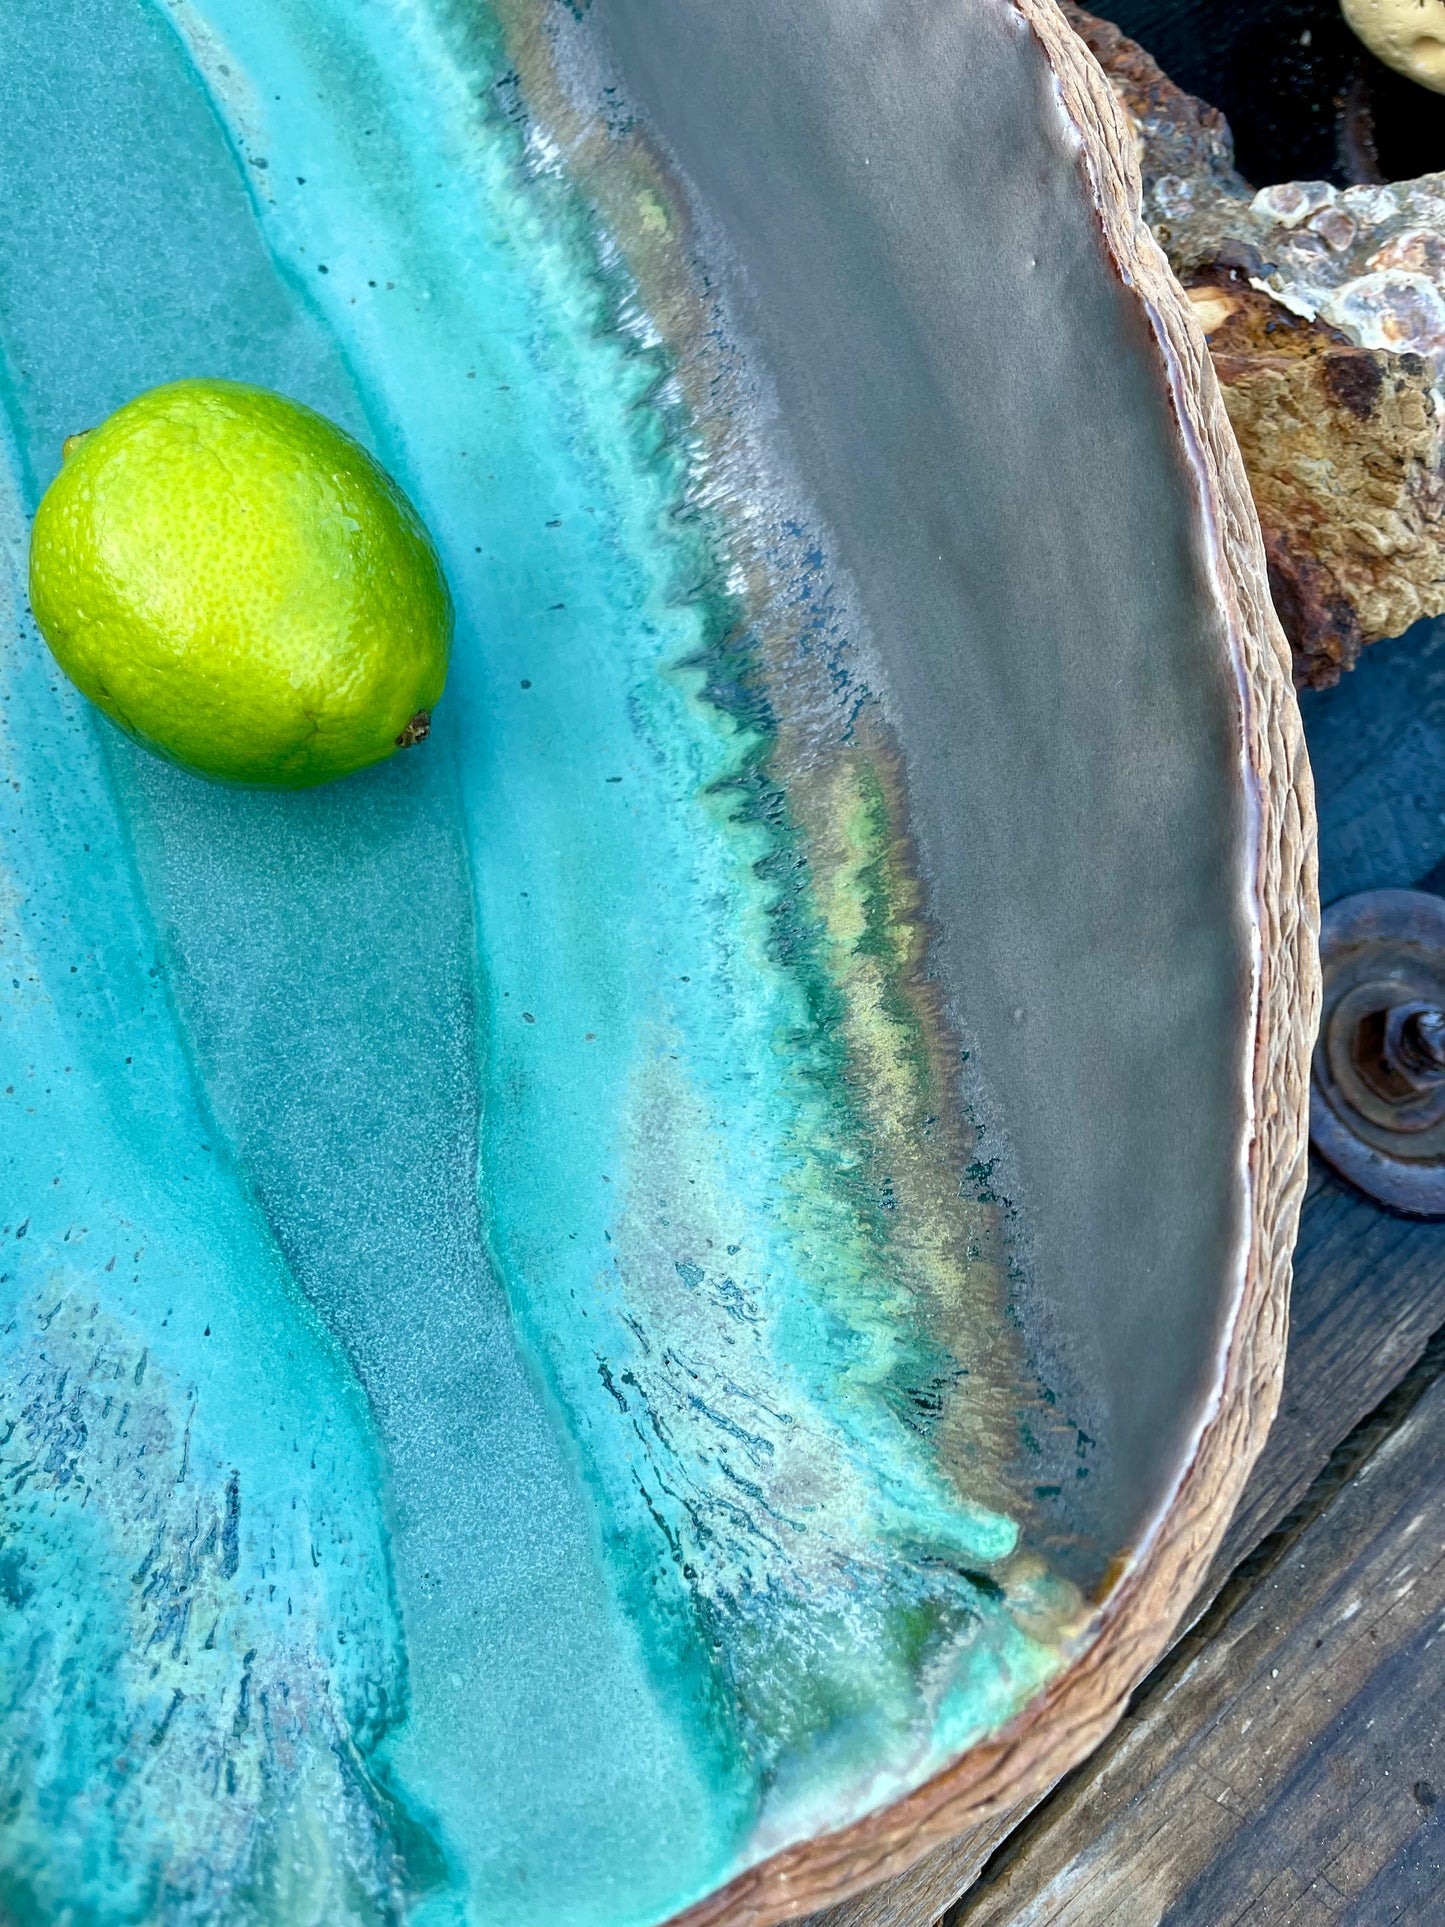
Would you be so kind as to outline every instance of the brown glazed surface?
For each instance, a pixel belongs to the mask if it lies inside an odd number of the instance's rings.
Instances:
[[[1013,0],[1053,68],[1065,114],[1081,136],[1081,159],[1109,258],[1147,317],[1167,379],[1215,568],[1216,588],[1243,693],[1243,754],[1258,791],[1254,834],[1259,979],[1252,1047],[1253,1128],[1249,1148],[1250,1241],[1241,1294],[1226,1336],[1217,1395],[1182,1480],[1154,1533],[1102,1604],[1096,1637],[1082,1657],[1015,1721],[906,1798],[846,1828],[777,1853],[677,1919],[677,1927],[757,1927],[812,1911],[901,1870],[938,1841],[1045,1788],[1082,1759],[1119,1718],[1130,1691],[1164,1649],[1222,1534],[1275,1412],[1285,1340],[1291,1255],[1304,1188],[1309,1061],[1319,1005],[1313,793],[1283,635],[1269,600],[1263,548],[1241,461],[1198,324],[1140,215],[1140,184],[1133,143],[1105,76],[1049,0]]]

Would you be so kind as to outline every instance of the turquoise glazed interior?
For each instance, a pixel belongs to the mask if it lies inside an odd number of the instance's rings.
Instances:
[[[748,81],[749,8],[626,1],[547,13],[464,0],[8,0],[0,72],[1,989],[0,1012],[0,1915],[6,1922],[625,1926],[662,1921],[770,1852],[896,1799],[1016,1712],[1082,1647],[1104,1578],[1147,1531],[1207,1398],[1240,1235],[1246,946],[1231,689],[1158,356],[1103,260],[1040,60],[1002,4],[962,8],[981,126],[947,137],[1001,167],[983,122],[1026,114],[1044,246],[1000,249],[996,301],[1042,252],[1053,331],[1029,360],[977,303],[966,431],[930,396],[927,348],[867,305],[909,295],[909,235],[868,206],[860,168],[913,165],[845,94],[903,59],[854,0]],[[63,682],[28,619],[27,522],[70,434],[154,383],[193,374],[258,381],[323,409],[379,452],[435,531],[459,609],[454,669],[428,745],[326,791],[271,795],[212,788],[136,750]],[[838,218],[837,274],[859,309],[808,322],[768,276]],[[727,124],[730,60],[752,113],[794,90],[776,152]],[[929,481],[935,429],[968,490],[957,511]],[[974,197],[1014,220],[1018,193],[984,169]],[[834,392],[809,402],[792,363]]]

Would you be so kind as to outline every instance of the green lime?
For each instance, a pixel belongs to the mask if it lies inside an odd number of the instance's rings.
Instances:
[[[186,380],[151,390],[122,407],[97,429],[67,441],[63,465],[36,512],[30,555],[30,597],[37,623],[58,662],[82,692],[139,741],[194,772],[231,783],[292,788],[318,784],[367,766],[424,737],[444,685],[452,626],[451,602],[437,555],[417,514],[401,491],[360,445],[311,409],[256,387],[218,380]]]

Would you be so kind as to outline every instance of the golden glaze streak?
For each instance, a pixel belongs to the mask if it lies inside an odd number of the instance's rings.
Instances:
[[[1036,1438],[1075,1438],[1075,1428],[1042,1396],[1009,1313],[1002,1213],[979,1177],[959,1183],[980,1156],[960,1080],[960,1051],[926,960],[931,936],[910,840],[902,760],[866,681],[867,669],[843,643],[833,655],[799,649],[800,630],[817,612],[798,598],[800,582],[842,574],[806,552],[818,534],[790,535],[793,478],[779,475],[758,423],[758,397],[713,293],[699,286],[694,264],[701,250],[692,211],[640,121],[609,128],[569,86],[567,46],[535,0],[494,0],[525,101],[625,260],[644,310],[665,343],[696,439],[690,492],[726,557],[740,615],[727,644],[748,654],[771,715],[766,777],[782,793],[806,873],[806,893],[823,935],[825,972],[842,1003],[838,1029],[871,1190],[892,1193],[896,1229],[878,1253],[885,1288],[909,1294],[922,1328],[964,1371],[952,1385],[940,1386],[935,1437],[940,1466],[968,1502],[1008,1514],[1022,1525],[1020,1551],[999,1578],[1027,1585],[1042,1575],[1033,1466],[1021,1442],[1021,1414]],[[1072,1588],[1058,1585],[1058,1612],[1033,1629],[1063,1643],[1076,1638],[1083,1608]],[[842,711],[850,709],[848,745],[839,742]],[[834,671],[846,665],[847,687],[840,691]]]
[[[1117,1721],[1133,1688],[1167,1646],[1209,1564],[1274,1417],[1285,1350],[1291,1259],[1305,1187],[1309,1061],[1319,1017],[1318,895],[1313,787],[1283,634],[1270,602],[1258,520],[1201,332],[1141,213],[1140,183],[1132,141],[1108,81],[1051,0],[1010,0],[1040,44],[1056,79],[1062,108],[1082,142],[1080,156],[1110,259],[1147,314],[1194,471],[1231,655],[1241,687],[1241,755],[1257,790],[1247,889],[1257,938],[1258,981],[1249,1075],[1254,1123],[1249,1145],[1249,1236],[1239,1294],[1224,1347],[1217,1397],[1168,1512],[1100,1608],[1095,1637],[1079,1658],[1015,1721],[906,1798],[845,1828],[771,1857],[675,1920],[674,1927],[758,1927],[813,1911],[904,1870],[935,1844],[1035,1798],[1090,1752]]]
[[[1149,324],[1198,496],[1200,528],[1240,696],[1239,751],[1254,803],[1240,884],[1254,941],[1256,982],[1251,1044],[1241,1071],[1249,1086],[1247,1238],[1212,1402],[1172,1501],[1098,1607],[1089,1644],[1022,1715],[907,1797],[843,1828],[776,1853],[676,1919],[672,1927],[763,1927],[825,1906],[906,1868],[938,1842],[1034,1799],[1090,1751],[1118,1719],[1130,1692],[1167,1645],[1211,1559],[1274,1415],[1285,1343],[1291,1257],[1306,1177],[1308,1067],[1319,1011],[1314,797],[1284,639],[1269,599],[1258,521],[1201,333],[1142,216],[1134,145],[1106,78],[1050,0],[1009,0],[1051,67],[1111,263]],[[610,131],[576,105],[558,75],[552,42],[524,0],[498,0],[525,96],[623,250],[648,311],[674,355],[699,438],[699,475],[754,470],[744,410],[731,407],[745,380],[717,343],[701,349],[711,311],[686,269],[689,216],[677,189],[637,125]],[[849,949],[847,927],[829,920],[850,861],[843,828],[870,781],[884,790],[890,824],[906,821],[886,744],[834,765],[832,798],[790,785],[790,799],[820,870],[814,884],[831,941]],[[847,1043],[864,1081],[886,1088],[905,1040],[855,953]],[[751,544],[729,526],[733,558],[746,579],[745,602],[764,644],[785,616],[763,529]],[[989,1207],[977,1207],[981,1243],[962,1329],[996,1298],[1000,1247]],[[941,1038],[916,962],[899,957],[901,981],[930,1041]],[[780,767],[807,767],[806,722],[776,749]],[[1008,1424],[1008,1414],[986,1397],[971,1422]],[[983,1374],[1000,1391],[1017,1369],[1013,1359]],[[780,704],[782,723],[809,710],[800,702]],[[889,1109],[900,1122],[909,1109],[900,1092]],[[932,1177],[925,1164],[911,1180],[927,1191]]]

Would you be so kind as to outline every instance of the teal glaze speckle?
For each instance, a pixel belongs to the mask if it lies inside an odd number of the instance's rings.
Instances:
[[[634,1922],[661,1919],[768,1849],[912,1786],[1034,1691],[1059,1661],[1016,1611],[1048,1619],[1049,1585],[1020,1564],[1016,1519],[943,1465],[931,1412],[969,1387],[929,1315],[916,1226],[898,1223],[801,834],[773,766],[780,723],[748,658],[715,673],[736,608],[721,590],[726,530],[695,510],[691,444],[657,339],[519,103],[494,25],[426,4],[329,0],[70,0],[69,37],[26,0],[28,33],[58,55],[49,187],[27,204],[27,267],[1,316],[11,414],[32,501],[67,431],[149,381],[199,371],[271,381],[369,436],[437,534],[459,608],[454,672],[427,750],[315,796],[247,796],[207,788],[140,754],[81,712],[17,617],[11,754],[18,944],[40,987],[5,1029],[15,1087],[45,1082],[12,1177],[31,1214],[4,1420],[43,1466],[44,1514],[5,1515],[9,1653],[32,1689],[5,1734],[7,1782],[31,1817],[2,1857],[36,1919],[87,1906],[95,1920]],[[35,1646],[114,1683],[63,1728]],[[157,1442],[142,1467],[101,1441],[127,1381]],[[64,248],[87,250],[89,316],[77,313]],[[52,1013],[91,997],[84,1052]],[[144,1258],[105,1272],[123,1218]],[[40,1815],[59,1811],[77,1851],[50,1852]],[[119,72],[138,124],[98,111]],[[140,174],[81,217],[85,190]],[[145,169],[186,181],[146,201]],[[123,1733],[146,1769],[114,1764]]]
[[[8,473],[0,477],[0,610],[7,636],[0,813],[7,920],[0,1072],[5,1096],[6,1200],[20,1200],[0,1238],[7,1315],[0,1336],[5,1479],[0,1491],[0,1663],[5,1681],[5,1831],[0,1910],[15,1923],[164,1918],[167,1889],[186,1891],[196,1919],[226,1907],[236,1866],[252,1862],[262,1818],[284,1828],[277,1754],[332,1822],[324,1850],[334,1862],[354,1855],[379,1889],[406,1884],[386,1795],[370,1771],[377,1740],[404,1710],[405,1675],[389,1571],[375,1434],[352,1372],[293,1283],[198,1091],[177,1037],[155,934],[133,887],[129,856],[97,752],[94,723],[20,615],[24,525]]]

